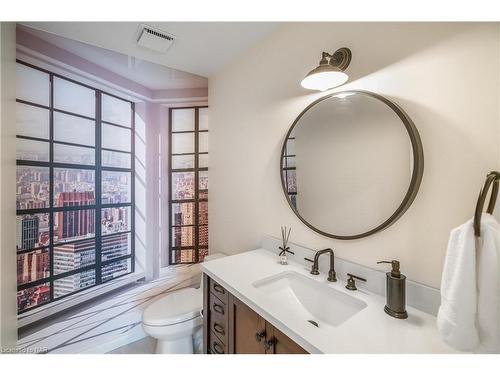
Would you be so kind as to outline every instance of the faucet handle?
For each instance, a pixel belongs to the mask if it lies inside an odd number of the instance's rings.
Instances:
[[[304,260],[308,261],[313,263],[312,268],[310,272],[313,275],[318,275],[320,274],[319,271],[317,262],[312,260],[308,258],[304,258]]]
[[[355,279],[366,282],[367,280],[364,278],[354,275],[350,273],[347,273],[347,277],[348,275],[349,277],[347,281],[346,289],[351,290],[357,290],[356,284],[355,283]]]

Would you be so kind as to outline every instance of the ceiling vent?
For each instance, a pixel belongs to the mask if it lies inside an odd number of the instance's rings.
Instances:
[[[170,47],[174,41],[174,36],[160,30],[152,28],[142,24],[137,43],[139,45],[155,51],[165,53]]]

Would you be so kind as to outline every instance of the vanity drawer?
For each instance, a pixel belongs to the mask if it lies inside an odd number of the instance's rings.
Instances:
[[[227,305],[228,303],[228,292],[219,284],[214,281],[215,280],[210,279],[210,283],[209,288],[210,286],[210,292],[212,293],[223,302],[223,303]]]
[[[211,313],[211,317],[218,316],[225,321],[227,316],[227,305],[214,295],[215,294],[210,293],[209,296],[209,306],[208,306]]]
[[[210,312],[210,329],[221,341],[225,345],[227,345],[227,316],[213,311],[212,309]]]
[[[219,339],[214,333],[213,331],[210,331],[209,336],[209,350],[211,354],[227,354],[226,347]]]

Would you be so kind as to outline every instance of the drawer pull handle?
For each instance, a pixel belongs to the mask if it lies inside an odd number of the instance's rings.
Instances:
[[[214,284],[213,289],[217,292],[223,294],[225,294],[225,290],[219,285],[218,284]]]
[[[213,327],[216,332],[223,335],[225,334],[224,327],[221,325],[217,323],[216,324],[215,322]]]
[[[216,303],[214,303],[213,307],[214,311],[223,315],[224,315],[224,308]]]
[[[223,350],[217,342],[214,342],[213,345],[214,352],[217,354],[224,354],[224,351]]]
[[[271,339],[269,340],[268,340],[264,342],[264,346],[266,350],[270,350],[273,346],[274,345],[274,341]]]
[[[266,333],[265,332],[255,333],[255,338],[257,342],[261,342],[264,337],[265,337]]]

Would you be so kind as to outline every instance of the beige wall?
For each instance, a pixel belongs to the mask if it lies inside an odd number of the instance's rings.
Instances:
[[[0,348],[14,348],[17,344],[16,279],[15,234],[15,137],[15,112],[15,23],[0,23],[0,30],[0,193],[1,207],[0,222]]]
[[[402,269],[410,278],[435,287],[439,286],[444,255],[449,231],[471,217],[479,188],[487,171],[498,168],[499,152],[499,33],[497,24],[453,23],[361,23],[304,23],[285,25],[238,60],[209,79],[209,100],[211,120],[210,157],[210,250],[235,253],[258,247],[262,234],[280,235],[280,224],[293,227],[291,241],[313,248],[333,247],[337,256],[374,268],[376,260],[396,258],[402,262]],[[279,153],[286,131],[303,108],[321,95],[301,89],[299,83],[303,76],[318,63],[322,50],[331,51],[343,46],[351,47],[353,59],[349,68],[350,82],[339,89],[365,89],[384,95],[400,104],[414,121],[421,135],[425,154],[425,171],[420,191],[413,205],[398,222],[383,232],[361,240],[347,242],[331,240],[315,233],[302,224],[291,212],[281,190],[279,172]]]

